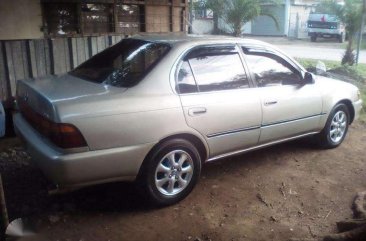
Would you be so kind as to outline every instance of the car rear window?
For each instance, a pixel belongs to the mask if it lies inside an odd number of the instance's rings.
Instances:
[[[131,87],[137,84],[161,59],[170,49],[169,43],[152,42],[136,39],[124,39],[124,40],[94,56],[70,72],[70,74],[89,81],[120,87]]]

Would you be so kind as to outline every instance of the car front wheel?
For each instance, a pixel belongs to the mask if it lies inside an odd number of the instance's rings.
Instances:
[[[173,139],[165,142],[156,148],[148,159],[145,167],[142,180],[145,192],[153,203],[160,206],[171,205],[185,198],[190,193],[197,182],[201,171],[201,159],[198,151],[195,146],[185,139]]]
[[[318,134],[318,140],[321,147],[326,148],[334,148],[340,145],[343,141],[345,137],[348,130],[349,120],[349,112],[347,106],[341,103],[335,106],[331,112],[329,116],[325,126],[321,133]]]

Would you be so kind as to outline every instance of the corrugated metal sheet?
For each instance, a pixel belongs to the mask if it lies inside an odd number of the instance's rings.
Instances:
[[[20,79],[33,78],[54,74],[59,74],[64,73],[77,66],[99,52],[112,45],[120,41],[124,37],[107,35],[105,36],[77,37],[73,38],[40,39],[34,40],[4,41],[0,41],[0,101],[6,101],[16,94],[16,81]]]

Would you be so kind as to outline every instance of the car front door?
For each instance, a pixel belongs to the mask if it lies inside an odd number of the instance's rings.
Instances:
[[[178,66],[176,76],[176,89],[179,94],[184,112],[187,124],[201,133],[206,139],[210,149],[210,157],[217,157],[224,153],[234,152],[257,144],[260,132],[261,114],[261,104],[259,96],[256,95],[252,88],[242,62],[240,50],[234,45],[204,46],[194,48],[187,53]]]
[[[320,127],[320,118],[322,114],[322,101],[321,94],[314,84],[309,83],[305,84],[303,80],[302,73],[298,66],[297,66],[280,53],[266,49],[255,47],[243,47],[246,62],[256,83],[261,102],[263,116],[259,144],[263,144],[281,139],[289,138],[318,131]]]

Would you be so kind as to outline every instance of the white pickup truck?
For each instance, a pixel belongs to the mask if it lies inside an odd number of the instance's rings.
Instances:
[[[3,137],[5,134],[5,113],[1,100],[0,102],[0,137]]]
[[[312,13],[309,15],[308,24],[308,36],[310,36],[312,42],[316,42],[316,41],[318,37],[329,38],[337,38],[340,43],[344,42],[345,38],[345,27],[343,23],[334,15],[318,13]]]

